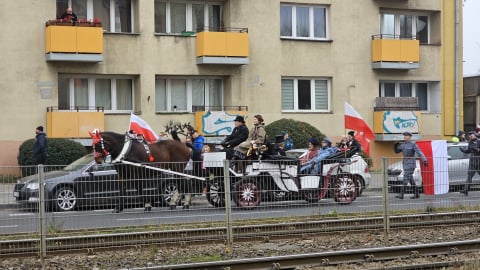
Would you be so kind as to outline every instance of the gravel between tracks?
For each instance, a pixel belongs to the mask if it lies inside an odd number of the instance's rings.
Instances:
[[[145,267],[161,265],[246,258],[262,257],[342,250],[418,244],[453,241],[478,239],[480,232],[480,225],[473,225],[465,226],[459,225],[440,228],[427,229],[414,228],[406,230],[396,230],[391,232],[388,240],[384,239],[383,233],[363,232],[355,232],[325,235],[315,238],[264,241],[260,242],[238,243],[234,244],[232,253],[228,253],[224,244],[170,248],[151,246],[134,249],[121,249],[114,251],[105,251],[92,254],[73,254],[57,256],[50,256],[45,259],[43,270],[72,269],[127,269],[137,267]],[[445,260],[454,261],[469,259],[474,261],[473,266],[461,267],[455,267],[455,269],[480,269],[480,252],[473,254],[463,254],[452,256],[420,257],[416,259],[400,260],[377,263],[366,263],[331,267],[307,266],[300,267],[297,269],[371,269],[387,267],[437,262]],[[37,257],[22,257],[20,258],[5,258],[2,262],[1,269],[15,270],[20,269],[42,269],[41,260]]]

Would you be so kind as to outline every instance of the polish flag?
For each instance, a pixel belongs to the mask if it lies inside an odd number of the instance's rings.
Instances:
[[[420,160],[421,173],[424,193],[426,195],[443,194],[448,193],[449,189],[448,168],[448,161],[447,142],[444,140],[434,140],[430,141],[416,141],[417,144],[424,154],[428,162],[428,167],[423,166],[423,162]]]
[[[370,141],[374,139],[374,134],[373,132],[365,121],[360,115],[349,103],[345,102],[345,116],[344,114],[345,129],[348,129],[356,131],[355,137],[362,147],[364,151],[368,154],[370,154]]]
[[[145,140],[149,142],[149,143],[153,143],[157,141],[159,139],[158,135],[154,132],[150,125],[142,119],[132,113],[131,115],[129,129],[135,131],[136,134],[141,134],[144,136]]]

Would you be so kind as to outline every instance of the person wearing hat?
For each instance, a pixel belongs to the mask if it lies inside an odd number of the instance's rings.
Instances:
[[[254,127],[251,129],[248,137],[247,140],[241,143],[234,148],[236,152],[242,154],[237,156],[241,159],[245,156],[252,145],[255,145],[259,147],[263,144],[264,144],[267,136],[263,117],[260,115],[255,115],[252,120],[253,120]]]
[[[309,161],[300,169],[300,173],[301,172],[307,173],[311,169],[310,174],[315,175],[319,174],[321,171],[321,165],[322,167],[321,161],[330,156],[338,151],[337,147],[332,147],[332,142],[329,138],[325,137],[324,138],[321,142],[321,147],[315,157]]]
[[[44,132],[43,126],[38,126],[35,131],[36,134],[35,139],[36,137],[35,143],[34,143],[32,152],[34,161],[35,161],[35,165],[41,164],[45,164],[46,163],[47,153],[47,144],[46,135]]]
[[[284,136],[280,134],[275,136],[275,140],[273,148],[274,148],[272,154],[278,156],[286,156],[286,147],[284,139]]]
[[[220,144],[225,147],[228,148],[233,148],[235,147],[247,139],[249,135],[249,131],[245,124],[245,122],[244,117],[238,115],[234,120],[235,126],[235,127],[231,133],[231,134],[226,137]],[[232,158],[230,151],[227,151],[227,158],[230,159]]]
[[[401,199],[405,198],[404,197],[405,188],[409,182],[413,189],[414,195],[411,199],[419,199],[419,190],[413,178],[413,174],[416,167],[416,162],[415,153],[421,158],[425,167],[428,166],[428,162],[425,156],[421,150],[415,142],[411,141],[412,133],[405,131],[403,133],[404,139],[403,143],[396,142],[394,145],[394,149],[395,153],[403,153],[403,160],[402,162],[404,175],[403,178],[403,185],[399,194],[394,197]]]
[[[348,139],[347,144],[347,148],[351,150],[354,149],[357,151],[355,152],[360,152],[361,150],[361,146],[359,142],[355,138],[355,131],[349,131],[347,137]]]
[[[202,149],[204,145],[205,141],[204,137],[197,131],[199,130],[193,130],[191,134],[192,145],[194,149],[200,153],[202,153]]]
[[[469,189],[472,182],[472,179],[476,172],[480,174],[480,140],[478,140],[478,134],[473,131],[469,133],[469,140],[467,148],[460,147],[460,150],[464,153],[469,153],[470,155],[468,172],[467,177],[464,188],[459,192],[468,196]]]
[[[315,157],[318,153],[320,143],[316,137],[312,137],[308,139],[308,150],[303,154],[299,157],[300,161],[300,165],[304,165],[306,164]]]
[[[282,131],[281,134],[283,137],[285,148],[285,150],[290,150],[294,148],[294,144],[293,139],[289,136],[288,132],[284,131]]]

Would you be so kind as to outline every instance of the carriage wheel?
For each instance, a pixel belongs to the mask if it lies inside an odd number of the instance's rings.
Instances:
[[[334,186],[334,197],[335,201],[341,204],[349,204],[352,202],[356,199],[356,188],[355,181],[352,175],[348,174],[341,174],[335,179]]]
[[[233,198],[236,205],[244,209],[252,209],[256,207],[260,204],[262,191],[256,180],[252,178],[245,178],[235,184]]]
[[[221,181],[213,181],[208,185],[207,190],[207,192],[206,197],[208,201],[212,206],[217,207],[224,207],[225,205],[225,196],[224,183]]]
[[[362,177],[358,175],[355,175],[353,176],[354,178],[357,191],[357,197],[361,196],[365,188],[365,182]]]
[[[304,197],[307,202],[312,203],[316,203],[318,202],[320,197],[320,193],[319,189],[316,189],[312,190],[304,191]]]
[[[71,211],[75,208],[77,204],[77,199],[78,201],[75,191],[70,187],[62,187],[58,189],[57,188],[53,202],[54,206],[53,208],[57,211]]]
[[[179,192],[177,182],[175,181],[171,181],[171,180],[164,183],[163,182],[160,192],[160,202],[162,206],[168,206],[173,196],[176,192]],[[181,204],[181,199],[180,197],[178,204]]]

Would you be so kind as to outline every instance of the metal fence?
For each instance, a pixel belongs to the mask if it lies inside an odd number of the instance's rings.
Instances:
[[[447,212],[459,212],[478,211],[480,207],[480,193],[476,191],[479,178],[476,174],[468,196],[458,192],[464,185],[468,169],[468,160],[450,159],[423,167],[419,163],[413,175],[421,193],[419,199],[411,199],[413,189],[407,184],[404,199],[394,198],[400,192],[403,179],[402,158],[386,158],[367,161],[358,156],[325,162],[316,176],[303,171],[299,160],[287,159],[244,161],[227,161],[220,153],[214,153],[202,163],[178,164],[149,164],[145,167],[123,165],[119,168],[112,165],[97,166],[91,157],[62,169],[50,166],[26,167],[1,167],[2,182],[0,186],[0,242],[2,254],[38,253],[42,256],[54,252],[78,249],[133,245],[223,241],[231,249],[233,241],[291,234],[305,235],[332,231],[332,226],[357,226],[358,230],[383,228],[387,233],[393,219],[408,220],[420,215],[440,215]],[[415,226],[415,223],[406,223],[401,226]],[[374,168],[367,164],[380,164]]]

